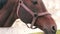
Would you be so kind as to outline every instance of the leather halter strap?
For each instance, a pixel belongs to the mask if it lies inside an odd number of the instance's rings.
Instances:
[[[36,28],[33,28],[34,24],[35,24],[36,20],[39,16],[41,16],[49,14],[50,15],[48,12],[38,13],[35,12],[35,13],[24,4],[22,0],[19,0],[17,10],[17,15],[19,18],[18,11],[19,13],[19,9],[21,6],[33,16],[33,20],[32,20],[30,28],[27,24],[28,29],[29,28],[34,29]]]

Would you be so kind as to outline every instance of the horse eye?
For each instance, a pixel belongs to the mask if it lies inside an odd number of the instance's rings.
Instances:
[[[37,0],[32,0],[32,2],[35,6],[37,4]]]

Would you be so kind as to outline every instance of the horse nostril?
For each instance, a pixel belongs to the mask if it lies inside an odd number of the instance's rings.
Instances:
[[[52,31],[55,32],[56,30],[55,26],[52,26]]]

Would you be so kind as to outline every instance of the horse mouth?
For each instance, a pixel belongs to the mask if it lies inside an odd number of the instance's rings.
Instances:
[[[44,32],[46,34],[56,34],[56,31],[52,32],[54,31],[48,30],[45,29]]]

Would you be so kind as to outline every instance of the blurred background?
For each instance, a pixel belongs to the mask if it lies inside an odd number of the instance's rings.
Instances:
[[[20,19],[16,19],[16,20],[12,26],[13,27],[7,28],[0,28],[0,34],[27,34],[35,32],[43,32],[41,30],[37,28],[38,29],[31,29],[27,27],[25,23],[23,23]],[[59,24],[60,20],[60,0],[43,0],[44,3],[46,8],[47,9],[49,13],[51,13],[53,18],[55,21],[57,25],[57,29],[60,30],[60,22]]]

